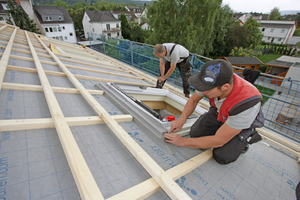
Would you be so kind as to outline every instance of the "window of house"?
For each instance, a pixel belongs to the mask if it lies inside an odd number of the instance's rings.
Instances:
[[[107,36],[110,37],[111,37],[111,33],[108,33]]]
[[[65,36],[65,40],[67,40],[67,36]]]
[[[117,34],[118,37],[120,35],[118,31]]]
[[[58,31],[61,32],[61,27],[58,27]]]
[[[266,31],[265,30],[265,28],[262,28],[262,32]]]
[[[73,33],[71,32],[68,34],[71,36],[73,36]]]
[[[256,66],[251,66],[251,70],[252,68],[254,71],[255,67]]]
[[[63,36],[59,36],[59,40],[63,41]]]
[[[49,32],[48,28],[45,28],[45,32]]]
[[[268,40],[270,40],[270,37],[268,37]]]
[[[116,28],[119,28],[119,24],[116,24]]]
[[[245,66],[240,66],[243,68],[245,68]]]
[[[94,32],[95,32],[93,27],[92,30]]]
[[[65,28],[66,27],[62,26],[63,30],[65,30]]]
[[[46,16],[46,20],[49,21],[53,20],[52,19],[50,16]]]
[[[110,24],[106,24],[106,28],[108,32],[110,29]]]
[[[59,19],[60,22],[62,19],[62,17],[61,16],[58,17]]]
[[[53,31],[56,32],[57,32],[57,27],[53,27]]]
[[[270,32],[274,32],[274,28],[273,27],[270,31]]]
[[[282,28],[281,33],[284,33],[285,31],[285,29],[283,29]]]
[[[281,41],[281,38],[278,38],[278,41]]]
[[[53,31],[52,27],[49,28],[50,32],[54,32]]]

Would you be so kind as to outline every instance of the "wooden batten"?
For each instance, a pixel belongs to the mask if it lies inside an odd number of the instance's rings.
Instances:
[[[69,78],[70,80],[76,87],[87,101],[105,122],[112,131],[132,154],[140,163],[145,169],[155,180],[166,193],[173,199],[191,199],[183,190],[179,185],[175,183],[170,176],[168,176],[166,172],[145,152],[128,134],[107,112],[86,90],[81,84],[75,77],[64,65],[51,51],[47,49],[46,45],[35,35],[36,37],[61,68]]]
[[[0,63],[0,92],[1,90],[1,89],[4,78],[6,71],[7,66],[11,51],[14,40],[17,30],[17,28],[15,28],[6,47],[4,52],[1,58]]]
[[[0,132],[8,131],[29,130],[34,129],[55,128],[52,118],[39,118],[35,119],[27,119],[5,120],[0,120]],[[102,124],[105,122],[98,116],[88,116],[86,117],[67,117],[65,118],[69,126],[80,126],[89,125]],[[131,115],[113,115],[112,118],[118,122],[125,122],[132,121],[132,118],[133,119]]]
[[[80,195],[82,199],[104,199],[99,189],[95,180],[92,175],[86,162],[75,140],[61,109],[51,88],[50,84],[44,71],[37,55],[30,41],[30,39],[26,31],[25,32],[28,42],[38,73],[49,109],[62,146],[66,157],[68,162],[76,184]]]

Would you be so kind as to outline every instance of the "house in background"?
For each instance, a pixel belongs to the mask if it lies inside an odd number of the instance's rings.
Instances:
[[[118,38],[121,37],[121,22],[118,18],[117,20],[110,11],[85,11],[82,21],[84,32],[85,38],[88,38],[88,35],[90,35],[94,33],[98,35],[104,35],[110,37]]]
[[[148,21],[147,18],[147,7],[145,7],[145,9],[143,11],[141,15],[141,19],[140,17],[142,23],[140,24],[141,28],[141,29],[146,30],[150,30],[150,27],[147,21]]]
[[[258,20],[258,21],[261,25],[261,27],[259,27],[262,34],[264,35],[262,40],[266,42],[273,43],[282,44],[286,44],[289,39],[294,33],[297,27],[297,22],[295,21],[272,20]]]
[[[37,24],[42,34],[52,38],[72,43],[76,43],[78,41],[77,40],[74,27],[73,22],[65,7],[63,6],[42,6],[34,5],[33,7],[35,15],[37,19]]]
[[[141,23],[141,19],[142,11],[140,8],[141,7],[135,6],[127,6],[129,5],[125,6],[126,9],[131,12],[136,16],[136,21],[139,25]]]
[[[137,18],[135,14],[131,11],[110,11],[116,19],[120,19],[121,14],[123,13],[125,15],[128,22],[132,21],[136,21],[137,23]]]
[[[234,13],[233,15],[233,19],[238,20],[239,20],[239,24],[241,25],[245,24],[247,20],[251,18],[251,17],[256,20],[266,20],[268,19],[268,15],[266,14],[259,13],[253,12],[255,13],[250,12],[252,13]]]
[[[260,66],[261,65],[263,64],[258,58],[254,57],[220,57],[220,59],[223,59],[227,61],[233,65],[234,66],[242,68],[250,68],[254,70],[258,70]],[[236,71],[240,71],[241,70],[234,69],[236,73]]]

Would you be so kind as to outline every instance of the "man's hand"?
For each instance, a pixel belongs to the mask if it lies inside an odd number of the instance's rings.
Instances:
[[[185,122],[184,122],[179,119],[177,120],[172,121],[171,126],[171,127],[168,132],[168,133],[175,132],[179,131],[182,127]]]
[[[166,140],[165,141],[169,143],[171,143],[177,146],[184,146],[184,138],[176,134],[172,134],[166,133],[162,136],[166,138]]]
[[[166,80],[166,78],[162,76],[161,76],[159,77],[158,78],[159,82],[162,82]]]

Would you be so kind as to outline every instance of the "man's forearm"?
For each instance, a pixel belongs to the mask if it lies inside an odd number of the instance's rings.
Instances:
[[[220,147],[220,142],[217,141],[215,136],[203,136],[205,137],[193,138],[184,138],[183,142],[183,146],[189,147],[192,148],[215,148]]]

